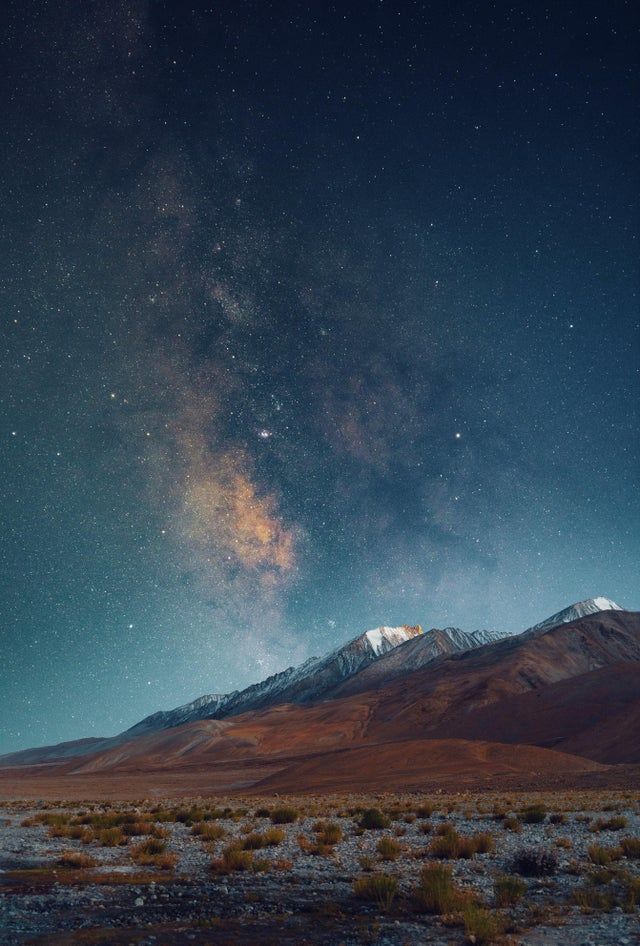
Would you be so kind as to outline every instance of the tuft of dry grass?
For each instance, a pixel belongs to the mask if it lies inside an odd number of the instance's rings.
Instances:
[[[621,830],[627,827],[628,821],[625,816],[615,816],[608,819],[599,818],[589,826],[589,831],[594,832],[607,831],[616,831]]]
[[[432,840],[429,846],[429,852],[433,857],[441,859],[468,859],[479,853],[493,853],[495,846],[492,836],[486,833],[481,833],[469,836],[461,836],[452,825],[443,825],[447,830],[440,830],[438,836]]]
[[[422,869],[418,886],[413,893],[417,909],[423,912],[437,915],[459,911],[474,898],[472,894],[457,887],[454,883],[451,868],[447,866],[438,864],[428,864]]]
[[[475,944],[475,946],[486,946],[496,940],[503,933],[504,925],[502,918],[476,903],[470,902],[463,909],[463,919],[465,934],[469,943]]]
[[[397,860],[401,853],[402,849],[401,845],[391,837],[387,836],[384,836],[377,842],[376,849],[382,861],[388,862]]]
[[[151,838],[134,847],[131,851],[131,856],[134,861],[141,866],[151,866],[163,870],[172,870],[175,866],[177,862],[177,856],[166,851],[166,844],[164,840],[156,838]]]
[[[114,847],[128,844],[128,840],[124,835],[121,827],[111,827],[98,830],[96,837],[99,844],[104,847]]]
[[[95,859],[85,853],[76,851],[66,851],[57,857],[56,863],[59,867],[71,869],[85,869],[93,867],[96,865]]]
[[[398,892],[398,882],[395,877],[388,875],[379,873],[356,879],[353,884],[354,893],[358,898],[376,902],[381,910],[388,911],[391,907]]]
[[[273,810],[270,815],[272,823],[276,825],[293,823],[298,820],[299,814],[295,808],[290,807],[281,807]]]
[[[367,830],[379,830],[390,827],[391,819],[377,808],[369,808],[363,812],[358,823],[360,828]]]
[[[622,852],[619,847],[609,847],[598,844],[593,844],[588,847],[587,852],[588,856],[592,863],[598,866],[606,866],[612,862],[620,859]]]
[[[525,882],[519,877],[504,875],[496,878],[494,882],[494,896],[497,907],[505,907],[510,906],[519,901],[526,892],[527,886]]]
[[[625,837],[620,839],[619,846],[622,853],[626,858],[633,859],[640,859],[640,837]]]

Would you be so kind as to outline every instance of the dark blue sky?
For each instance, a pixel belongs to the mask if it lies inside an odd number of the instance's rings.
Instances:
[[[383,622],[520,630],[575,600],[604,593],[628,608],[640,608],[638,256],[637,18],[631,3],[298,3],[44,2],[9,2],[2,31],[8,80],[2,111],[8,145],[2,156],[2,532],[0,750],[119,730],[148,713],[211,692],[240,687]]]

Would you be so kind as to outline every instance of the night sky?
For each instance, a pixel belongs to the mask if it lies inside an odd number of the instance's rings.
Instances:
[[[118,731],[154,710],[248,684],[382,623],[519,630],[574,601],[602,593],[628,608],[640,608],[639,406],[637,17],[632,3],[398,2],[301,3],[66,0],[63,4],[12,0],[3,14],[2,199],[1,491],[0,750]]]

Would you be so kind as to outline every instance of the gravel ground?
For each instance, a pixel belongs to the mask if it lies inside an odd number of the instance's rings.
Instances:
[[[567,811],[565,824],[522,824],[520,833],[507,830],[490,814],[464,808],[448,813],[441,806],[429,819],[403,820],[421,801],[401,802],[404,809],[386,830],[357,831],[356,818],[327,810],[325,817],[340,824],[344,836],[327,857],[302,852],[299,835],[314,843],[317,814],[280,827],[286,834],[281,844],[254,852],[270,870],[214,874],[209,865],[232,840],[245,838],[248,829],[261,832],[272,826],[269,818],[250,815],[215,819],[225,832],[225,838],[205,846],[185,823],[167,823],[167,850],[178,857],[173,872],[134,865],[129,849],[143,838],[132,838],[128,846],[106,847],[67,838],[50,837],[46,825],[22,826],[22,821],[43,810],[29,805],[0,807],[0,946],[26,943],[185,944],[327,944],[397,946],[412,944],[461,944],[467,941],[459,919],[416,913],[412,895],[424,863],[432,861],[426,850],[442,823],[451,822],[462,836],[486,831],[494,837],[495,852],[450,862],[458,886],[472,891],[495,912],[494,879],[497,874],[513,874],[513,857],[520,848],[554,849],[558,859],[557,871],[549,876],[526,879],[527,891],[517,905],[498,912],[508,932],[504,941],[525,946],[635,946],[640,943],[639,906],[585,912],[571,902],[593,868],[586,849],[595,843],[614,848],[621,837],[640,837],[640,816],[634,800],[619,799],[615,811],[589,810]],[[354,896],[353,879],[365,875],[359,859],[370,856],[375,869],[398,879],[399,895],[386,913]],[[56,860],[65,850],[91,854],[97,866],[73,872],[57,867]],[[383,835],[394,837],[403,848],[397,860],[382,864],[375,847]],[[592,821],[621,814],[627,822],[622,830],[589,831]],[[640,860],[617,859],[614,867],[640,880]],[[378,804],[388,810],[393,801],[387,798]]]

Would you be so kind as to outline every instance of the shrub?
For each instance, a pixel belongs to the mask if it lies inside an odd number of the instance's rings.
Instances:
[[[460,909],[470,901],[472,895],[456,887],[453,881],[451,868],[440,864],[428,864],[421,871],[419,884],[414,893],[417,909],[432,914],[440,914],[452,912]]]
[[[504,926],[501,917],[494,915],[487,909],[472,902],[463,907],[463,919],[465,932],[468,942],[481,946],[492,943],[503,931]]]
[[[94,859],[85,853],[73,851],[65,851],[57,858],[56,863],[60,867],[72,869],[80,869],[93,867],[96,863]]]
[[[555,873],[557,869],[557,856],[553,851],[540,848],[521,848],[515,855],[513,859],[513,870],[517,873],[523,876],[537,877]]]
[[[549,819],[550,823],[556,825],[563,825],[567,823],[567,818],[565,814],[560,813],[558,814],[552,814]]]
[[[285,824],[294,823],[298,818],[298,813],[296,809],[289,807],[281,807],[272,811],[270,816],[273,824]]]
[[[621,855],[621,850],[616,847],[608,847],[597,844],[593,844],[588,847],[587,853],[591,862],[599,866],[606,866],[613,861],[619,859]]]
[[[624,837],[626,838],[621,838],[619,844],[622,854],[629,859],[640,859],[640,838],[636,837]]]
[[[381,909],[387,911],[390,909],[398,891],[398,881],[394,877],[380,873],[375,874],[355,880],[353,885],[355,895],[361,899],[372,901],[376,902]]]
[[[400,855],[402,849],[400,844],[390,837],[386,836],[380,839],[377,844],[376,849],[383,861],[395,861]]]
[[[527,889],[525,882],[518,877],[504,875],[497,878],[494,883],[494,894],[497,907],[505,907],[515,904],[523,896]]]
[[[524,808],[520,813],[519,817],[522,822],[528,824],[536,824],[543,823],[546,819],[546,810],[543,804],[534,804]]]
[[[364,811],[359,821],[359,826],[364,829],[383,829],[389,827],[390,823],[389,817],[382,813],[379,809],[373,808]]]

